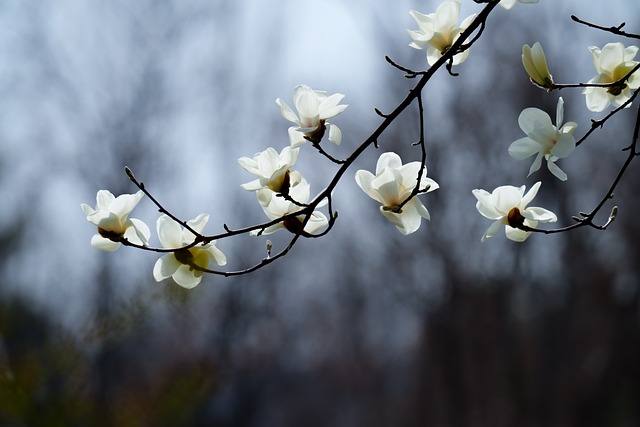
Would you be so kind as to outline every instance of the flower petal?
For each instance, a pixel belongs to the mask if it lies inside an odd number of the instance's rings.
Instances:
[[[534,130],[536,123],[540,123],[544,127],[554,127],[549,116],[547,113],[537,108],[531,107],[523,110],[520,114],[518,120],[519,125],[522,130],[528,135]]]
[[[501,219],[494,221],[485,232],[482,238],[481,237],[481,242],[483,242],[487,239],[492,237],[496,235],[503,226],[504,225],[502,219]]]
[[[158,259],[155,264],[153,270],[153,275],[155,280],[159,282],[167,278],[172,276],[182,264],[178,262],[173,253],[167,253]]]
[[[537,181],[530,189],[522,198],[522,200],[520,206],[521,210],[525,208],[535,197],[541,185],[541,181]]]
[[[196,286],[200,283],[202,276],[202,272],[197,271],[193,269],[186,265],[180,265],[172,276],[173,280],[180,286],[187,289],[190,289]]]
[[[555,163],[555,162],[550,159],[547,162],[547,166],[550,172],[555,176],[562,181],[566,181],[567,177],[566,173],[559,168]]]
[[[121,243],[112,241],[112,240],[104,238],[98,234],[95,234],[91,240],[91,246],[97,249],[107,251],[114,251],[118,249],[121,245]]]
[[[156,225],[157,232],[160,242],[164,248],[178,248],[183,247],[181,226],[169,217],[167,215],[163,215],[158,218]]]
[[[338,126],[332,124],[330,125],[329,126],[329,140],[335,144],[340,146],[342,138],[342,133]]]
[[[524,217],[530,220],[546,223],[547,222],[557,222],[557,216],[552,212],[546,209],[539,207],[529,207],[521,212]]]
[[[540,143],[528,137],[523,137],[511,143],[508,150],[509,155],[513,158],[517,160],[522,160],[531,156],[539,152],[543,148]]]
[[[297,116],[293,111],[282,99],[278,98],[275,102],[280,106],[280,110],[283,117],[287,120],[294,123],[299,123],[299,120]]]

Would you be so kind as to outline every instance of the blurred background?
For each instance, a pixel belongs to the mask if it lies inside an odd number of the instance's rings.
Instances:
[[[111,0],[7,0],[0,9],[0,426],[29,426],[636,426],[640,425],[640,230],[638,223],[640,170],[635,163],[598,220],[603,223],[614,203],[621,211],[607,232],[584,228],[560,235],[532,235],[524,245],[509,241],[501,234],[481,244],[480,239],[490,222],[477,213],[471,189],[544,182],[534,204],[558,213],[560,227],[572,223],[571,216],[592,209],[608,189],[627,154],[620,150],[631,142],[636,108],[624,110],[559,165],[570,177],[561,183],[544,168],[526,179],[531,160],[513,161],[506,151],[512,141],[524,136],[516,123],[521,109],[534,106],[547,111],[554,121],[558,95],[565,99],[565,120],[578,122],[578,137],[600,116],[587,112],[580,90],[546,93],[530,84],[520,62],[522,45],[541,41],[556,82],[584,82],[596,75],[587,46],[627,40],[573,23],[570,14],[610,27],[627,21],[626,31],[640,33],[640,3],[627,0],[542,2],[492,12],[484,34],[454,78],[441,71],[424,90],[429,174],[442,188],[422,197],[433,218],[417,232],[404,237],[378,213],[378,204],[360,191],[352,177],[357,169],[372,169],[383,151],[397,151],[406,162],[419,159],[416,107],[412,106],[354,166],[335,190],[338,223],[326,238],[301,241],[286,258],[250,275],[231,278],[208,276],[193,290],[184,290],[169,280],[157,284],[151,275],[157,254],[122,248],[112,254],[92,249],[89,242],[96,229],[86,220],[79,204],[95,205],[96,190],[107,189],[116,194],[136,192],[122,170],[127,164],[167,208],[185,220],[204,212],[212,214],[206,232],[211,234],[264,221],[254,195],[239,187],[253,178],[238,166],[236,158],[288,145],[287,127],[274,100],[280,96],[292,106],[291,93],[296,84],[345,95],[350,108],[332,121],[343,129],[342,146],[324,146],[337,157],[346,157],[382,121],[372,110],[392,111],[414,83],[384,61],[385,54],[409,68],[424,69],[426,53],[409,48],[406,30],[417,28],[408,10],[432,13],[440,1],[272,0],[268,6],[257,0]],[[265,237],[219,240],[233,270],[248,267],[265,256]],[[306,145],[296,167],[319,192],[337,169]],[[132,216],[148,222],[155,242],[155,207],[144,198]],[[481,9],[473,1],[463,0],[461,19]],[[286,243],[285,231],[271,236],[276,250]]]

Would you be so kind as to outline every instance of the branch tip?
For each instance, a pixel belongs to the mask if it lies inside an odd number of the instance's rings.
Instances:
[[[136,179],[131,169],[127,166],[125,166],[124,169],[125,172],[128,177],[132,182],[136,182]]]

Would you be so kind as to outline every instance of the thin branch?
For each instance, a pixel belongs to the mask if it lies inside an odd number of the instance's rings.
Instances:
[[[628,100],[617,108],[613,110],[600,120],[592,120],[591,128],[578,140],[576,142],[576,147],[583,143],[597,128],[603,127],[606,122],[612,117],[620,111],[630,106],[640,92],[640,89],[636,89],[636,90]]]
[[[336,159],[336,158],[332,156],[322,148],[319,141],[313,141],[309,140],[312,142],[312,146],[316,149],[317,149],[319,153],[328,159],[332,162],[337,164],[341,164],[345,163],[345,160]]]
[[[617,217],[618,209],[617,205],[613,207],[606,223],[599,225],[593,222],[596,216],[606,203],[606,202],[614,197],[614,191],[629,167],[634,158],[640,154],[637,150],[638,139],[640,132],[640,107],[639,105],[631,144],[624,149],[628,154],[616,177],[607,192],[596,206],[590,213],[580,212],[582,218],[575,216],[572,218],[576,221],[576,224],[561,228],[548,230],[534,229],[526,227],[528,231],[538,232],[548,234],[564,232],[584,226],[589,226],[596,229],[603,230],[607,228],[614,220]]]
[[[377,111],[384,121],[344,160],[337,160],[324,151],[318,144],[312,144],[323,155],[340,166],[327,186],[313,200],[297,211],[265,223],[237,229],[233,229],[224,223],[225,232],[216,235],[204,236],[192,229],[188,224],[169,212],[145,187],[143,183],[138,181],[128,167],[125,170],[130,179],[158,208],[162,212],[194,234],[196,238],[194,242],[182,248],[169,249],[163,248],[153,248],[135,244],[123,239],[123,244],[145,250],[157,252],[173,252],[193,247],[197,245],[255,231],[259,234],[271,226],[291,220],[300,221],[300,227],[297,226],[290,243],[282,250],[271,257],[269,247],[268,258],[263,258],[260,262],[246,269],[234,271],[221,271],[203,268],[194,264],[190,267],[208,273],[227,276],[247,274],[265,266],[284,256],[290,251],[301,236],[314,238],[324,236],[333,227],[338,216],[337,212],[333,211],[331,194],[344,174],[362,153],[371,145],[377,146],[378,139],[406,108],[417,100],[420,117],[420,143],[422,150],[422,166],[426,164],[426,150],[424,140],[424,116],[421,91],[439,68],[451,65],[453,56],[458,52],[468,49],[478,38],[477,36],[463,47],[464,41],[480,27],[484,28],[485,23],[492,10],[498,5],[498,1],[491,1],[476,17],[449,49],[428,70],[417,72],[401,66],[386,57],[390,64],[407,73],[411,77],[421,77],[402,102],[390,114],[383,114]],[[319,205],[325,198],[328,202],[328,225],[321,233],[311,234],[304,232],[304,228]],[[422,173],[422,167],[417,180],[417,184],[412,193],[414,196],[429,189],[419,189]]]
[[[195,243],[198,243],[203,236],[198,232],[191,227],[186,221],[181,220],[165,208],[146,188],[143,182],[137,180],[131,169],[126,165],[124,169],[127,175],[132,182],[157,206],[159,212],[164,214],[168,216],[173,220],[195,235],[196,237]]]
[[[619,79],[613,82],[607,83],[584,83],[566,84],[552,83],[550,87],[542,87],[548,91],[556,89],[560,90],[566,88],[585,88],[589,87],[604,88],[616,88],[625,89],[627,81],[636,71],[640,69],[640,63],[633,67],[629,72]]]
[[[622,36],[628,38],[640,39],[640,35],[626,32],[621,29],[626,25],[624,21],[616,27],[606,27],[595,24],[581,19],[574,15],[571,15],[571,19],[576,22],[585,26],[608,32],[613,34]]]

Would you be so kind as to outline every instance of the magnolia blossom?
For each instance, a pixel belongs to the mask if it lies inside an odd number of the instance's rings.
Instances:
[[[187,249],[177,249],[193,243],[195,236],[189,229],[184,229],[166,214],[157,219],[157,232],[161,243],[164,248],[179,250],[165,254],[154,264],[153,275],[156,281],[161,281],[171,276],[178,285],[189,289],[194,287],[200,283],[203,273],[192,266],[206,268],[212,260],[219,265],[226,265],[226,256],[215,245],[215,241],[204,244],[199,244]],[[186,223],[198,233],[202,232],[209,219],[209,214],[201,214]]]
[[[509,153],[514,159],[521,160],[537,154],[535,159],[529,171],[529,175],[540,168],[543,156],[547,161],[547,167],[551,173],[561,180],[567,180],[567,175],[554,163],[560,158],[568,157],[575,149],[577,143],[573,135],[578,125],[572,121],[562,125],[563,117],[563,100],[560,96],[557,104],[556,117],[556,126],[553,125],[548,114],[538,108],[528,108],[522,111],[518,119],[518,123],[527,136],[514,141],[509,148]]]
[[[127,217],[145,194],[141,190],[134,194],[124,194],[117,197],[107,190],[99,190],[96,198],[97,202],[95,210],[86,204],[80,205],[90,222],[97,226],[99,232],[91,238],[91,245],[99,250],[114,251],[120,247],[122,238],[139,245],[146,245],[150,237],[150,232],[148,226],[140,220]]]
[[[418,24],[419,28],[417,31],[407,30],[412,40],[410,46],[417,49],[422,49],[427,48],[427,62],[432,65],[449,49],[458,38],[461,33],[472,23],[476,15],[474,14],[469,16],[463,20],[459,27],[456,27],[460,12],[460,0],[447,0],[440,4],[434,13],[425,15],[415,11],[411,11],[410,14]],[[468,55],[469,51],[468,49],[453,56],[453,65],[457,65],[465,61]]]
[[[507,10],[509,10],[516,4],[516,0],[501,0],[499,4],[502,7]],[[518,2],[526,4],[538,3],[538,0],[517,0]]]
[[[525,241],[531,233],[517,227],[524,227],[535,228],[539,222],[545,223],[558,221],[556,215],[552,212],[546,209],[538,207],[527,207],[538,192],[541,182],[536,182],[525,195],[525,187],[503,186],[498,187],[491,193],[481,189],[476,189],[472,191],[477,200],[476,209],[485,217],[495,221],[484,234],[481,240],[483,242],[487,239],[496,235],[504,225],[506,237],[512,241],[521,242]]]
[[[639,62],[633,60],[638,50],[637,46],[630,46],[625,48],[623,44],[619,43],[608,43],[601,49],[594,46],[588,47],[592,54],[594,65],[598,74],[587,83],[604,84],[617,82],[628,74]],[[586,96],[586,104],[588,109],[595,112],[601,112],[610,105],[618,107],[625,103],[631,97],[633,92],[640,87],[640,73],[634,72],[624,83],[608,87],[586,87],[583,92]]]
[[[355,178],[358,185],[365,193],[382,204],[380,211],[384,217],[394,224],[401,233],[405,235],[411,234],[419,229],[422,217],[429,220],[430,216],[427,209],[417,197],[412,198],[400,208],[401,204],[410,196],[416,185],[421,165],[421,162],[413,162],[403,165],[400,157],[396,153],[386,152],[381,155],[376,166],[376,176],[365,170],[360,170],[356,172]],[[431,192],[440,187],[435,181],[427,177],[427,170],[424,166],[419,186],[420,192]]]
[[[299,85],[294,90],[293,95],[294,105],[298,113],[298,116],[280,97],[275,101],[280,107],[281,113],[285,119],[297,124],[297,127],[289,127],[289,134],[291,147],[296,147],[302,144],[307,140],[317,143],[321,141],[327,128],[329,128],[329,140],[337,145],[341,143],[342,135],[340,129],[335,125],[330,124],[326,120],[336,116],[345,110],[348,105],[339,104],[345,95],[338,93],[328,96],[326,92],[314,90],[305,85]]]
[[[306,215],[301,215],[287,219],[283,221],[266,228],[262,232],[255,230],[251,232],[252,235],[265,234],[270,234],[278,230],[284,228],[293,233],[307,235],[314,233],[328,225],[328,221],[325,215],[319,211],[314,211],[303,228],[302,225]],[[299,211],[304,208],[297,205],[290,200],[282,196],[267,188],[263,188],[257,192],[257,198],[265,213],[270,220],[278,219],[286,215]],[[298,184],[290,189],[288,196],[289,197],[299,203],[304,204],[308,202],[310,195],[310,185],[303,177]]]
[[[253,158],[241,157],[237,162],[248,172],[258,176],[258,179],[252,181],[241,185],[245,189],[251,191],[256,191],[262,188],[268,188],[278,193],[287,193],[290,187],[297,185],[301,179],[300,173],[295,171],[290,171],[290,169],[295,163],[299,152],[299,148],[285,147],[279,155],[274,148],[270,147],[266,150],[255,154]]]
[[[528,45],[523,45],[522,56],[522,60],[524,67],[528,74],[532,82],[544,88],[551,89],[553,88],[553,79],[548,69],[545,54],[539,42],[535,42],[532,48]]]

